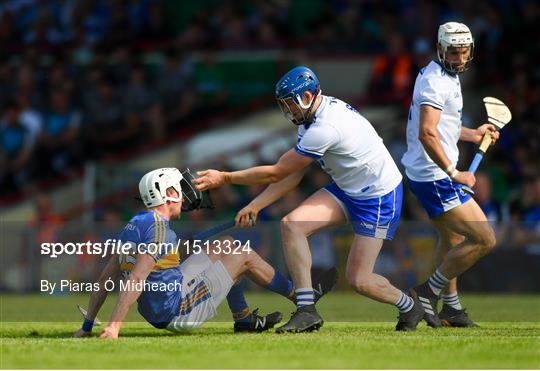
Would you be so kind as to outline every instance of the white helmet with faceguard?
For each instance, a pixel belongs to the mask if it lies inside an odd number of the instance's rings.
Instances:
[[[181,172],[176,168],[161,168],[146,173],[139,182],[139,190],[141,199],[147,208],[155,207],[164,204],[168,201],[174,202],[178,202],[182,201],[182,211],[192,211],[200,209],[213,209],[214,205],[210,196],[209,191],[200,191],[193,185],[192,181],[194,177],[189,168]],[[172,187],[178,192],[179,197],[167,196],[167,190]]]
[[[468,69],[473,58],[474,40],[469,28],[464,24],[456,22],[447,22],[439,27],[438,34],[438,43],[440,47],[437,52],[439,61],[448,72],[453,73],[462,73]],[[464,66],[460,67],[461,63],[448,61],[446,55],[450,48],[469,48],[469,52],[467,60],[465,62]]]
[[[181,182],[183,177],[179,170],[175,168],[160,168],[146,173],[141,179],[139,183],[139,190],[141,198],[147,208],[154,207],[164,204],[168,201],[174,202],[178,202],[182,201],[182,191]],[[167,195],[167,189],[171,187],[174,188],[178,193],[178,197],[172,197]]]

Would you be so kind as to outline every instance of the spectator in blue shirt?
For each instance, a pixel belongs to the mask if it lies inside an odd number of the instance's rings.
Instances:
[[[74,163],[77,157],[78,147],[78,137],[81,121],[81,115],[79,111],[71,107],[70,101],[70,97],[66,91],[61,89],[53,91],[51,96],[50,107],[44,116],[44,125],[40,140],[42,155],[44,155],[39,157],[47,161],[46,168],[53,171],[58,174],[63,174],[68,166]]]
[[[31,134],[25,126],[23,126],[19,120],[20,109],[16,102],[11,101],[6,104],[3,115],[0,122],[0,188],[2,192],[9,190],[12,191],[23,185],[31,176],[31,159],[34,147],[31,138]]]

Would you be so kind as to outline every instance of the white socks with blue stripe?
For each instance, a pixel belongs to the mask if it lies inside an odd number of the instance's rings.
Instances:
[[[295,290],[296,296],[296,304],[297,308],[314,304],[314,292],[312,288],[299,288]]]
[[[400,296],[398,300],[395,305],[398,309],[400,313],[404,313],[408,312],[413,308],[414,302],[412,298],[402,292],[400,292]]]
[[[429,277],[428,283],[431,289],[436,296],[439,296],[442,289],[448,284],[449,280],[440,273],[438,269],[437,269],[430,278]]]
[[[446,295],[442,295],[442,299],[444,303],[457,310],[462,310],[462,307],[457,292],[454,293]]]

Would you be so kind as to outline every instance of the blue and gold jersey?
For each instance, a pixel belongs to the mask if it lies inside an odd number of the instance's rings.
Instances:
[[[165,284],[169,287],[175,287],[175,290],[144,290],[138,300],[138,311],[149,323],[158,328],[164,328],[178,314],[181,298],[181,292],[182,274],[179,268],[179,256],[176,248],[178,240],[175,232],[171,229],[167,220],[154,211],[145,211],[132,218],[122,231],[119,238],[123,244],[130,242],[133,248],[130,255],[121,255],[119,261],[123,280],[127,277],[135,265],[137,253],[147,253],[155,259],[155,266],[146,281],[150,283]]]

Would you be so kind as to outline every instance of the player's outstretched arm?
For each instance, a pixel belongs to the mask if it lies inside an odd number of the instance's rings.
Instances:
[[[225,184],[230,184],[251,185],[275,183],[280,181],[293,173],[301,170],[313,162],[313,158],[297,154],[292,148],[282,156],[275,165],[253,167],[248,169],[232,172],[223,172],[215,170],[198,171],[199,178],[194,179],[192,182],[200,191],[216,188]]]
[[[131,306],[139,297],[142,292],[142,285],[152,270],[155,264],[154,258],[148,254],[137,254],[137,261],[132,271],[126,280],[126,285],[129,289],[120,292],[116,306],[114,309],[107,327],[100,333],[100,338],[117,338],[123,321],[127,315]]]
[[[108,292],[105,288],[105,282],[109,279],[116,280],[120,272],[118,260],[117,256],[112,256],[100,275],[98,282],[98,290],[92,292],[89,300],[88,309],[83,326],[72,336],[77,338],[90,336],[94,321],[100,309],[107,298]]]
[[[305,172],[304,168],[290,175],[278,182],[271,184],[261,193],[246,206],[238,212],[235,218],[237,225],[242,227],[253,226],[256,220],[258,214],[261,210],[270,205],[297,186],[300,182]]]

